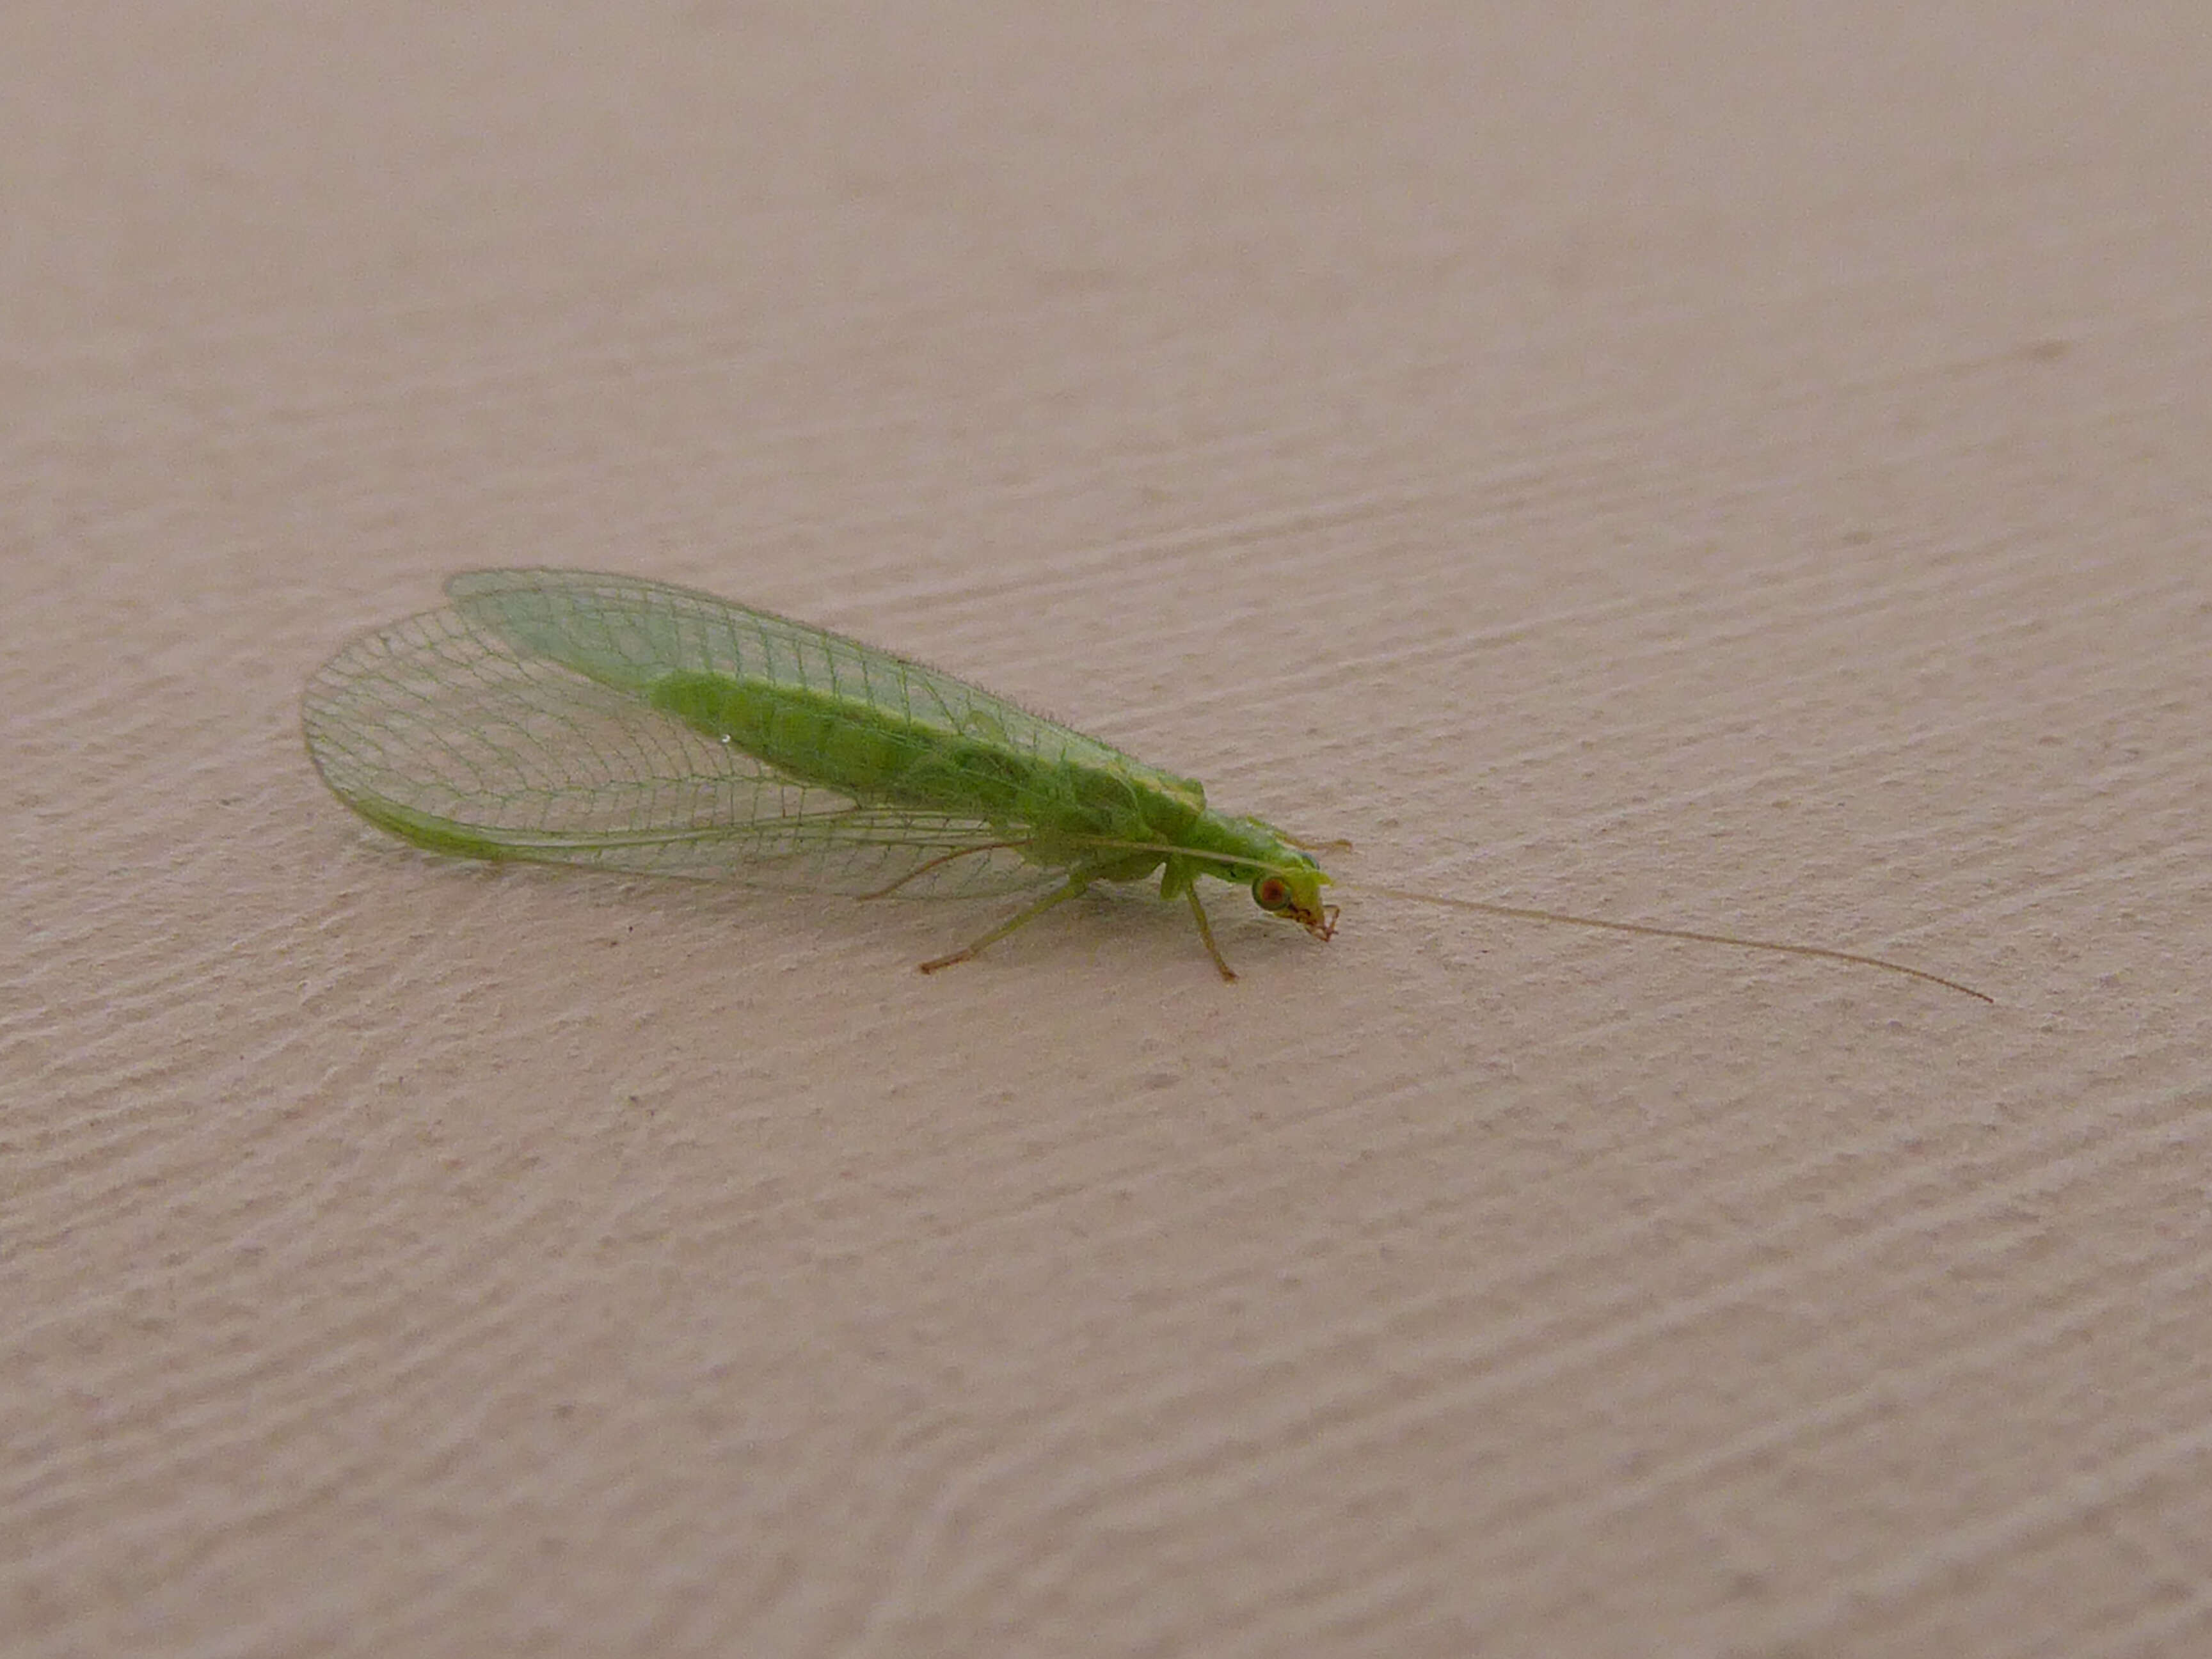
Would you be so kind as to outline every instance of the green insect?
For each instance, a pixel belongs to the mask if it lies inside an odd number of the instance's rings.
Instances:
[[[1161,896],[1187,900],[1201,941],[1224,979],[1233,981],[1196,890],[1201,877],[1243,885],[1261,910],[1331,939],[1339,911],[1322,896],[1330,881],[1304,843],[1257,819],[1214,811],[1198,781],[1170,774],[939,672],[842,636],[690,590],[632,577],[549,568],[464,572],[447,582],[448,605],[356,640],[315,673],[303,699],[308,752],[331,789],[368,821],[428,850],[477,859],[529,860],[871,896],[1042,894],[963,948],[919,964],[927,973],[964,961],[1097,882],[1131,883],[1158,874]],[[1501,915],[1863,963],[1981,994],[1918,969],[1844,951],[1580,917],[1380,887],[1376,894]]]

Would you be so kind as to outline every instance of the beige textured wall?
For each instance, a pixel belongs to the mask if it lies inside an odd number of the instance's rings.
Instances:
[[[2200,5],[1310,3],[1243,7],[14,3],[0,29],[0,1644],[9,1654],[2177,1655],[2212,1649],[2212,52]],[[939,979],[910,969],[996,913],[876,908],[441,863],[380,840],[319,789],[295,728],[302,679],[349,632],[429,604],[449,569],[514,562],[620,568],[708,586],[933,659],[1210,783],[1218,800],[1359,844],[1343,870],[1480,896],[1882,951],[1972,981],[1999,1006],[1854,969],[1495,922],[1352,896],[1332,946],[1216,905],[1242,984],[1216,982],[1179,914],[1138,895],[1088,902]]]

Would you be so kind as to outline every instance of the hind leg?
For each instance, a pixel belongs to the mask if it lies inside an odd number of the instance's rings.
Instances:
[[[918,963],[919,972],[930,973],[975,957],[986,948],[1058,905],[1081,895],[1088,886],[1087,878],[1072,877],[1065,886],[1052,892],[961,949],[950,954]]]

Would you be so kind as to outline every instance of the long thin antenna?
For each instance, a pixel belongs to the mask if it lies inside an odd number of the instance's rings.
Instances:
[[[1464,910],[1514,920],[1548,922],[1641,936],[1714,945],[1862,965],[1929,982],[1995,1006],[1996,1000],[1969,986],[1929,971],[1881,957],[1815,945],[1617,921],[1406,890],[1331,876],[1325,879],[1345,890]],[[1098,839],[1087,844],[1108,849],[1156,853],[1227,865],[1267,868],[1262,860],[1169,843]]]
[[[1925,981],[1994,1006],[1993,998],[1972,988],[1936,974],[1876,957],[1819,946],[1596,918],[1532,908],[1511,906],[1340,879],[1334,884],[1350,891],[1360,891],[1384,897],[1462,909],[1515,920],[1544,921],[1625,933],[1722,945],[1834,961],[1870,967]]]

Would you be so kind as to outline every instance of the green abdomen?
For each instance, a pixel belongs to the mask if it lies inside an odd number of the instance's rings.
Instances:
[[[689,671],[664,677],[651,690],[649,702],[705,734],[730,743],[798,781],[837,791],[865,805],[906,806],[1034,828],[1053,836],[1146,842],[1172,838],[1185,830],[1204,808],[1203,793],[1196,785],[1029,753],[1003,740],[988,714],[979,714],[966,734],[921,724],[867,703],[807,690]]]

